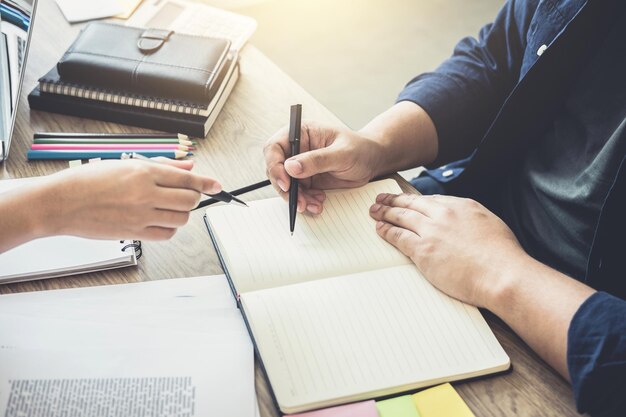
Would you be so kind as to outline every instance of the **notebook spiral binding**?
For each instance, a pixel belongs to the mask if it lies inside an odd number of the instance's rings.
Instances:
[[[155,109],[164,111],[196,115],[202,110],[202,105],[174,100],[168,100],[132,94],[120,93],[98,88],[81,85],[72,83],[50,80],[43,78],[40,82],[40,90],[45,93],[60,95],[71,96],[87,99],[144,108]]]
[[[142,246],[141,241],[137,240],[133,240],[133,242],[128,244],[127,244],[120,249],[125,252],[128,248],[132,248],[135,250],[136,258],[137,259],[141,258],[142,254]],[[124,243],[123,239],[120,243]]]

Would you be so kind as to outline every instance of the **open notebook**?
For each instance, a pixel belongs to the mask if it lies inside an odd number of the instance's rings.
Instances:
[[[250,202],[250,208],[218,206],[206,210],[206,222],[227,274],[236,292],[280,409],[284,412],[291,413],[392,394],[449,381],[475,377],[508,369],[511,362],[478,310],[442,294],[424,278],[410,260],[378,236],[368,210],[377,194],[383,192],[402,192],[394,180],[385,180],[369,184],[359,189],[329,192],[323,213],[316,217],[299,215],[294,236],[288,232],[288,205],[279,198]]]
[[[56,236],[34,240],[0,254],[0,283],[4,283],[49,278],[128,266],[137,265],[137,258],[134,250],[139,246],[139,242],[114,240],[97,240],[68,236]],[[0,180],[0,199],[4,198],[2,194],[14,188],[27,184],[35,178],[26,178],[22,179]]]

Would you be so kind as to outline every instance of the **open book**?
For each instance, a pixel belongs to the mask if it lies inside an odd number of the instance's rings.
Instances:
[[[428,282],[410,260],[376,234],[374,221],[369,215],[369,208],[380,192],[400,193],[400,188],[394,180],[382,180],[358,189],[328,192],[324,212],[318,216],[298,215],[294,237],[288,231],[288,205],[279,198],[255,201],[248,208],[217,206],[206,210],[206,222],[226,272],[240,300],[242,308],[280,409],[284,412],[291,413],[392,394],[450,381],[475,377],[508,369],[510,361],[478,310],[443,294]]]

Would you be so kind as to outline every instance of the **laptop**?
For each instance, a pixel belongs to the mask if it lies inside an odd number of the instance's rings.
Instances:
[[[34,14],[38,0],[0,0],[0,7],[0,133],[0,162],[6,160],[9,154],[10,144],[17,112],[17,108],[23,81],[33,24]]]

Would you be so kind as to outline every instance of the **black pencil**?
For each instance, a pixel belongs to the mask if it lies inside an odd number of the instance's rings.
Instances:
[[[236,196],[250,192],[267,186],[271,184],[269,180],[265,180],[260,182],[243,187],[230,192],[229,194]],[[194,210],[214,204],[221,201],[211,198],[200,202],[197,207],[192,210]]]
[[[80,133],[58,132],[37,132],[33,134],[35,139],[52,138],[167,138],[183,140],[189,140],[188,136],[183,134],[161,133]]]

